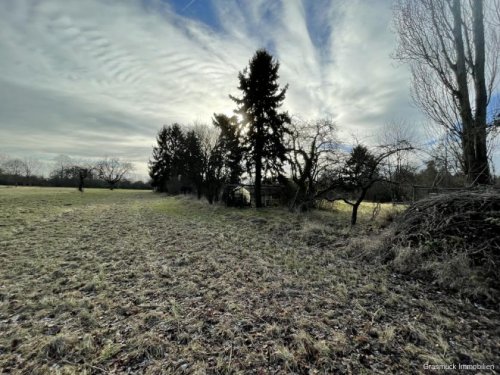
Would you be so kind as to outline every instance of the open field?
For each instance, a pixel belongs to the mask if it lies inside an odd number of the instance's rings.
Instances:
[[[46,373],[69,374],[132,373],[165,374],[173,373],[202,374],[348,373],[355,374],[424,372],[424,364],[493,364],[500,368],[500,313],[413,280],[393,274],[387,269],[360,262],[348,252],[351,237],[376,236],[379,228],[368,223],[371,209],[364,210],[359,232],[351,232],[347,225],[349,213],[344,210],[333,212],[319,211],[301,216],[279,209],[249,210],[229,209],[182,197],[167,197],[144,191],[113,191],[88,189],[83,195],[72,189],[38,188],[0,188],[0,369],[5,373],[42,374]]]

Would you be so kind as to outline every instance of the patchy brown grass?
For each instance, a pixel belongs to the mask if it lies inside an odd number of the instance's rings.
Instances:
[[[0,191],[0,258],[0,367],[6,373],[42,374],[47,373],[73,374],[126,373],[167,374],[312,373],[423,373],[423,363],[474,363],[499,364],[499,313],[392,273],[386,267],[377,267],[357,260],[353,237],[359,245],[372,243],[368,225],[353,233],[337,213],[315,212],[300,217],[281,209],[243,210],[211,206],[192,199],[167,197],[147,192],[89,190],[82,195],[70,189],[19,188]]]

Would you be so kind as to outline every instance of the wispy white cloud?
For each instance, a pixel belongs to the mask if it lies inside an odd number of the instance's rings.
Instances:
[[[281,63],[281,82],[290,84],[285,109],[303,117],[334,116],[345,135],[374,133],[377,128],[392,118],[422,118],[409,102],[407,70],[402,67],[397,68],[389,56],[395,45],[389,29],[391,15],[388,1],[367,2],[318,0],[313,2],[296,0],[270,1],[258,0],[233,2],[219,1],[213,2],[217,28],[176,13],[167,3],[158,0],[114,2],[92,0],[42,1],[19,0],[0,2],[0,153],[45,155],[49,158],[56,154],[65,153],[79,157],[117,155],[137,163],[141,174],[146,175],[146,165],[157,130],[165,123],[202,121],[209,122],[213,112],[227,111],[234,106],[227,94],[237,94],[237,74],[244,68],[257,48],[268,47]]]

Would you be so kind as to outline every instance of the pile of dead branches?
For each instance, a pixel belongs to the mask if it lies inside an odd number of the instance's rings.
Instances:
[[[488,284],[488,288],[500,289],[500,193],[492,189],[475,190],[455,192],[428,197],[413,204],[401,215],[395,224],[395,235],[391,240],[390,248],[392,261],[396,261],[402,269],[414,274],[423,271],[432,271],[426,274],[438,275],[443,279],[451,280],[454,284],[461,273],[468,278],[472,275],[463,271],[464,267],[476,271],[473,276],[478,275]]]

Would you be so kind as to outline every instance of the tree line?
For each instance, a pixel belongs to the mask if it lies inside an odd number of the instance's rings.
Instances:
[[[328,119],[305,121],[299,120],[280,110],[285,98],[288,85],[281,87],[278,82],[279,63],[265,50],[258,50],[238,77],[241,97],[229,96],[235,104],[235,116],[213,115],[213,126],[202,131],[216,134],[209,139],[195,129],[187,130],[178,124],[166,126],[160,131],[150,164],[150,176],[157,191],[175,192],[180,189],[184,192],[195,191],[198,196],[206,195],[210,203],[218,198],[221,186],[240,183],[242,179],[253,182],[256,207],[262,207],[262,183],[270,182],[288,186],[290,207],[305,209],[313,206],[318,199],[343,200],[353,207],[353,223],[359,203],[377,192],[397,199],[409,194],[404,184],[424,184],[430,186],[470,186],[492,184],[495,178],[490,166],[493,147],[500,123],[500,109],[488,107],[495,89],[500,45],[500,13],[482,0],[467,2],[459,0],[397,0],[394,9],[394,27],[400,42],[394,58],[409,64],[412,75],[412,98],[438,129],[429,145],[417,145],[400,130],[390,129],[391,138],[371,148],[359,143],[349,149],[338,142],[335,123]],[[408,153],[427,152],[424,169],[408,162]]]
[[[0,160],[0,185],[54,186],[59,187],[76,187],[81,191],[86,187],[96,187],[113,189],[117,187],[126,188],[135,188],[146,189],[150,187],[149,183],[138,181],[131,181],[129,177],[133,167],[131,163],[123,161],[117,158],[111,158],[107,157],[96,161],[77,161],[65,155],[59,155],[54,159],[52,168],[46,178],[42,173],[44,166],[39,160],[31,157],[20,158],[10,157],[3,155]]]
[[[406,200],[411,193],[407,187],[411,184],[420,183],[430,185],[464,186],[465,181],[477,178],[463,170],[453,171],[450,163],[442,164],[438,157],[439,147],[435,146],[425,168],[420,168],[410,161],[409,153],[416,152],[416,147],[400,125],[388,130],[391,135],[372,148],[360,143],[348,149],[339,142],[336,124],[329,118],[305,121],[281,111],[288,86],[280,87],[278,80],[279,63],[265,50],[261,49],[256,52],[245,69],[238,74],[240,97],[230,96],[235,105],[234,115],[214,114],[211,126],[184,126],[176,123],[162,128],[158,134],[149,167],[153,186],[156,191],[174,193],[194,193],[200,198],[205,195],[211,204],[220,198],[222,186],[238,184],[244,180],[253,182],[255,206],[262,207],[262,183],[282,184],[289,208],[303,210],[314,207],[319,199],[342,200],[352,206],[352,224],[356,222],[358,208],[364,199],[391,200]]]
[[[250,62],[249,67],[239,74],[239,88],[242,93],[242,98],[229,96],[236,103],[235,115],[230,117],[223,114],[215,114],[213,120],[213,128],[205,131],[205,135],[195,129],[184,132],[179,124],[163,127],[159,132],[150,165],[150,175],[156,190],[174,192],[180,189],[184,190],[192,185],[200,198],[203,193],[211,203],[218,198],[221,187],[226,183],[240,184],[243,173],[247,172],[253,176],[255,188],[255,206],[262,207],[261,187],[263,180],[280,178],[283,174],[283,166],[286,159],[286,150],[284,138],[288,131],[286,125],[291,122],[288,113],[279,110],[286,96],[287,86],[280,88],[278,81],[279,64],[266,50],[258,50]]]

